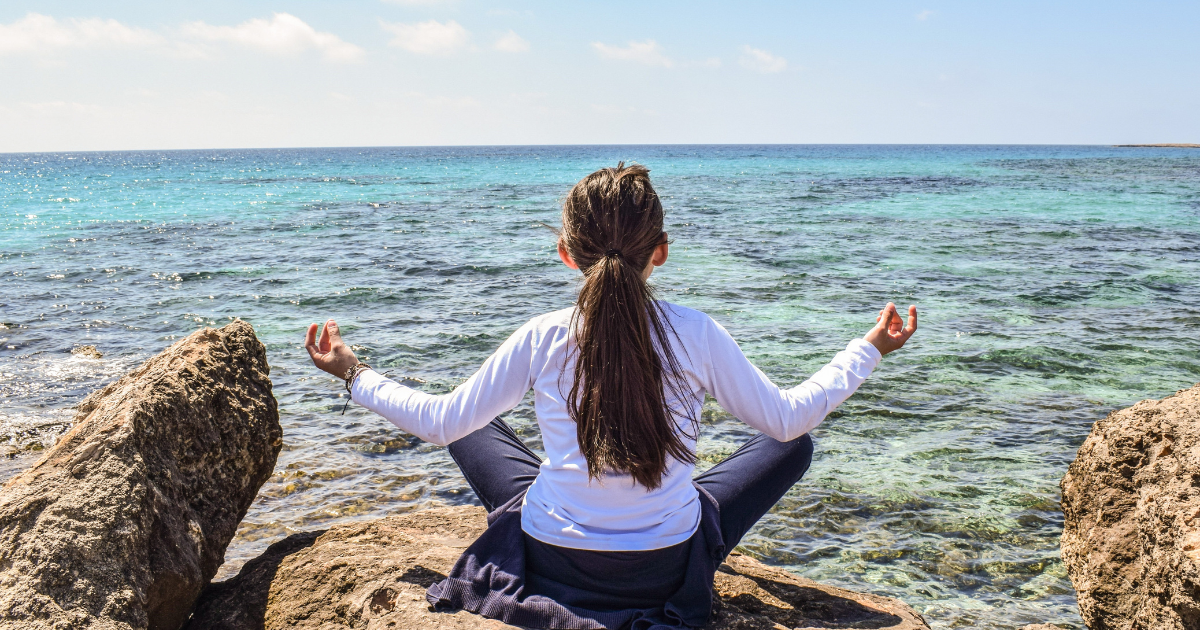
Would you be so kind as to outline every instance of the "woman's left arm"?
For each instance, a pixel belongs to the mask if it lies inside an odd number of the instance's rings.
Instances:
[[[498,415],[516,406],[531,386],[532,328],[527,324],[510,336],[476,373],[449,394],[433,395],[404,386],[369,369],[358,374],[353,381],[351,396],[355,402],[379,414],[403,430],[434,444],[446,445],[484,426]],[[316,324],[310,326],[305,344],[316,367],[343,378],[346,371],[359,362],[341,340],[336,323],[331,320],[327,323],[319,343],[316,339]]]
[[[854,340],[828,364],[801,384],[785,390],[772,383],[766,375],[749,361],[727,331],[713,320],[707,345],[710,354],[706,363],[709,376],[708,390],[726,410],[747,424],[780,441],[790,441],[814,429],[838,406],[852,395],[876,367],[883,356],[901,347],[916,330],[916,309],[911,306],[908,326],[904,325],[893,304],[889,303],[879,314],[876,326],[863,338]]]

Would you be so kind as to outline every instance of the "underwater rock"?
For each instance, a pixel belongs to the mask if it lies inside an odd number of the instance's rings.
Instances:
[[[434,612],[424,598],[427,586],[444,578],[462,552],[486,528],[485,511],[477,506],[428,509],[366,522],[338,526],[328,530],[296,534],[270,546],[264,554],[246,564],[235,578],[208,586],[198,602],[186,630],[245,630],[297,628],[323,629],[358,628],[406,630],[445,629],[494,629],[515,627],[465,612]],[[898,600],[825,586],[765,565],[736,553],[723,565],[714,582],[719,598],[709,630],[723,630],[792,627],[825,628],[929,629],[918,613]]]
[[[1200,385],[1160,400],[1148,400],[1115,412],[1095,424],[1061,483],[1064,518],[1062,556],[1078,595],[1079,609],[1086,624],[1093,630],[1193,630],[1200,627]]]
[[[88,345],[84,346],[77,346],[71,349],[71,355],[81,356],[87,358],[99,359],[103,356],[94,345]]]
[[[258,490],[272,472],[283,438],[264,348],[248,323],[236,320],[223,328],[199,330],[80,403],[75,424],[32,468],[16,476],[0,490],[0,628],[53,628],[176,629],[185,621],[197,597],[222,563],[225,550]]]

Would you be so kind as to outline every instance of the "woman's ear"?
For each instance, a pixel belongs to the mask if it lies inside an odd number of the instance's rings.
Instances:
[[[572,269],[578,270],[579,268],[577,264],[573,260],[568,253],[561,238],[558,242],[558,254],[563,263],[568,267]]]
[[[662,266],[667,261],[669,247],[666,233],[663,232],[662,241],[655,249],[651,258],[651,263],[655,266]]]

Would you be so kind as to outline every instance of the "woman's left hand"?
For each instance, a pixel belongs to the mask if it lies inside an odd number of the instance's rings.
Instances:
[[[308,327],[305,346],[315,366],[322,370],[339,378],[345,378],[347,371],[358,363],[358,359],[350,348],[344,344],[340,336],[338,325],[331,319],[326,322],[318,341],[317,336],[318,324],[314,323]]]
[[[877,317],[877,325],[865,335],[864,339],[873,344],[883,356],[902,347],[915,332],[917,328],[917,311],[915,306],[909,306],[908,312],[909,316],[907,326],[898,313],[894,303],[889,302]]]

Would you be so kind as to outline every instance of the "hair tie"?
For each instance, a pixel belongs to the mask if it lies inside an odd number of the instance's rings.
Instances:
[[[622,252],[618,249],[608,249],[605,253],[605,257],[622,257]]]

